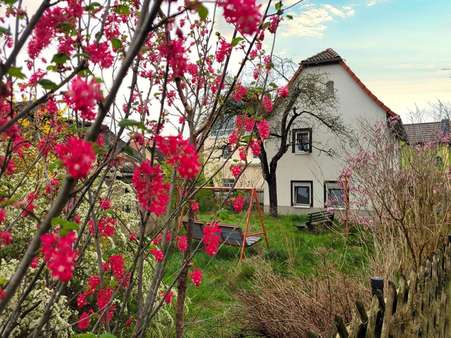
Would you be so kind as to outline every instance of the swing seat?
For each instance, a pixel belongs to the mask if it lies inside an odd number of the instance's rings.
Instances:
[[[229,224],[219,224],[219,228],[221,229],[221,243],[228,245],[241,247],[243,246],[244,236],[241,227]],[[190,229],[191,234],[192,238],[198,240],[202,240],[203,234],[203,229],[204,223],[196,221],[191,224],[191,226],[187,227],[188,222],[185,221],[184,224],[186,227]],[[244,243],[245,247],[250,247],[254,245],[260,241],[262,237],[253,234],[246,237]]]

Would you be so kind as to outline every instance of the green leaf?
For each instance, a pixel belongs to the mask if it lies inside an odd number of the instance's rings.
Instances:
[[[46,79],[42,79],[38,82],[44,89],[49,90],[53,90],[57,88],[58,86],[53,81]]]
[[[232,41],[231,43],[232,47],[233,47],[237,45],[243,40],[245,40],[241,37],[235,37]]]
[[[61,236],[65,236],[66,234],[72,230],[77,230],[79,226],[78,225],[77,223],[70,221],[64,219],[60,217],[53,217],[51,221],[51,225],[54,226],[60,225],[61,229],[60,230],[60,234]]]
[[[131,127],[137,127],[141,129],[145,129],[143,122],[138,121],[131,119],[124,119],[119,122],[119,126],[122,127],[126,128]]]
[[[283,5],[281,1],[280,1],[275,4],[275,8],[278,12],[279,11],[282,9]]]
[[[21,68],[22,67],[10,67],[7,72],[10,76],[21,79],[25,79],[27,77],[22,73]]]
[[[5,4],[9,5],[13,5],[17,0],[2,0]]]
[[[104,333],[100,335],[99,338],[117,338],[116,336],[110,333]]]
[[[52,61],[53,62],[59,65],[61,65],[65,63],[69,58],[70,57],[66,54],[62,53],[58,53],[53,56]]]
[[[9,35],[10,33],[9,29],[0,26],[0,35],[6,34],[4,35]]]
[[[113,50],[117,50],[121,48],[122,47],[122,43],[120,39],[116,38],[113,38],[111,41],[111,42],[113,49]]]
[[[84,10],[87,11],[91,11],[96,9],[96,7],[102,7],[102,5],[98,2],[94,2],[84,7]]]
[[[73,335],[72,338],[97,338],[97,336],[95,334],[91,333],[78,333],[80,334]]]
[[[129,15],[130,13],[130,9],[127,5],[121,4],[119,5],[118,5],[114,8],[114,12],[121,15]]]
[[[294,19],[293,18],[293,16],[291,15],[286,15],[286,18],[290,20]]]
[[[199,16],[201,20],[206,20],[206,19],[208,16],[208,10],[203,4],[199,4],[197,7],[197,9]]]

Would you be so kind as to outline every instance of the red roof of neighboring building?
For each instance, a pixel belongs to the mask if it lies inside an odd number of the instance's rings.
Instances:
[[[339,54],[333,50],[333,49],[329,48],[315,55],[304,60],[300,64],[300,66],[288,83],[288,88],[290,89],[294,82],[299,76],[303,69],[310,67],[319,66],[325,65],[336,64],[340,65],[351,77],[356,83],[373,101],[377,105],[386,112],[388,117],[397,117],[399,116],[388,107],[371,92],[344,61]]]

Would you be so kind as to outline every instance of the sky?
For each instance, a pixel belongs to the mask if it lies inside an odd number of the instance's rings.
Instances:
[[[451,103],[451,0],[305,0],[290,10],[293,20],[283,22],[280,27],[275,49],[277,55],[289,58],[296,63],[327,48],[333,48],[346,62],[371,91],[389,107],[401,116],[405,122],[409,120],[409,113],[416,106],[425,107],[438,99]],[[40,2],[35,0],[24,0],[25,6],[32,14]],[[298,0],[283,0],[286,6],[296,3]],[[268,0],[258,0],[263,4]]]
[[[306,0],[292,9],[294,19],[283,23],[280,29],[275,51],[280,56],[288,57],[297,63],[306,58],[328,48],[333,48],[345,61],[370,90],[388,106],[405,120],[416,103],[421,107],[427,107],[429,103],[438,99],[451,102],[451,0]],[[289,0],[288,3],[295,3],[295,0]]]

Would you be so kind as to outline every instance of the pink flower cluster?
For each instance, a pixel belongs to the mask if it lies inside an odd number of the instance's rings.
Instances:
[[[224,12],[224,16],[227,22],[236,25],[238,31],[244,34],[254,34],[258,29],[261,19],[261,15],[259,11],[259,7],[261,7],[256,4],[256,0],[220,0],[219,5],[223,8]]]
[[[233,208],[237,213],[241,212],[244,206],[245,202],[245,201],[242,195],[238,195],[234,198],[233,203]]]
[[[230,168],[232,174],[235,178],[239,176],[241,172],[241,170],[242,170],[240,165],[231,165]]]
[[[266,113],[271,113],[273,109],[272,101],[270,96],[266,95],[263,98],[262,105],[263,103],[263,107]]]
[[[187,179],[192,179],[196,177],[200,170],[200,163],[198,154],[195,148],[187,139],[183,139],[181,135],[177,136],[169,136],[165,137],[159,136],[155,137],[157,147],[166,158],[167,162],[168,163],[174,166],[181,177]]]
[[[98,101],[102,100],[102,93],[100,89],[100,85],[95,79],[87,80],[77,76],[72,80],[68,91],[65,97],[68,104],[71,108],[80,113],[82,118],[88,120],[94,120],[96,116],[95,110],[95,106]]]
[[[169,200],[168,189],[169,191],[169,184],[165,183],[161,167],[157,165],[152,166],[149,160],[145,160],[140,165],[135,168],[132,180],[133,185],[135,189],[140,206],[145,210],[153,213],[158,216],[161,216],[166,210]]]
[[[53,232],[45,234],[41,236],[41,249],[44,260],[54,279],[64,282],[71,280],[75,266],[74,266],[78,255],[77,251],[73,249],[73,247],[76,237],[75,231],[71,231],[63,237]]]
[[[225,40],[222,37],[219,43],[219,47],[217,48],[215,56],[218,63],[222,63],[229,54],[231,53],[232,49],[232,45]]]
[[[97,224],[98,230],[99,235],[103,237],[111,237],[115,235],[116,229],[117,220],[113,218],[108,216],[104,216],[99,219]],[[94,236],[95,234],[95,228],[94,219],[93,221],[92,219],[88,221],[89,230],[91,235]]]
[[[288,97],[289,93],[289,91],[288,86],[283,86],[279,88],[277,92],[279,96],[283,97],[284,98]]]
[[[266,121],[268,120],[261,120],[261,121],[257,123],[257,127],[259,134],[262,139],[267,139],[270,135],[270,127],[268,122]]]
[[[213,222],[206,224],[203,228],[203,236],[202,240],[204,247],[204,249],[207,254],[207,255],[212,256],[216,255],[218,250],[221,238],[221,228],[220,230],[219,225],[217,222],[213,221]]]
[[[55,147],[55,152],[58,157],[63,163],[66,169],[71,176],[76,179],[83,178],[87,176],[96,158],[96,155],[90,143],[84,140],[74,136],[70,136],[65,143],[59,144]]]
[[[3,246],[7,246],[9,245],[13,242],[13,238],[10,232],[5,230],[4,231],[0,231],[0,246],[5,245]]]
[[[154,258],[157,262],[159,262],[163,261],[164,257],[164,254],[162,250],[158,248],[154,247],[156,248],[151,248],[149,251],[150,253]]]
[[[253,155],[258,157],[260,155],[261,151],[261,146],[259,141],[254,139],[250,142],[250,147],[252,151]]]
[[[188,241],[186,236],[184,235],[180,235],[182,236],[178,236],[176,240],[177,244],[177,247],[179,251],[184,252],[188,249]]]
[[[110,51],[108,42],[103,42],[101,43],[94,43],[90,44],[86,47],[86,51],[89,55],[90,60],[94,63],[99,65],[102,68],[108,68],[112,66],[114,58]]]
[[[232,96],[235,101],[240,102],[247,94],[247,88],[241,85],[242,84],[237,84],[235,88]]]
[[[183,77],[185,72],[187,71],[188,65],[188,61],[185,54],[185,48],[183,45],[183,39],[179,38],[178,40],[174,40],[167,42],[165,42],[158,47],[160,54],[164,57],[166,57],[175,77]]]
[[[191,278],[192,282],[196,287],[200,286],[200,285],[202,281],[202,271],[198,268],[194,268],[191,274]]]
[[[123,285],[127,283],[127,277],[128,277],[125,271],[125,264],[124,259],[122,255],[111,255],[108,260],[103,266],[103,270],[107,272],[107,271],[111,271],[111,272],[114,277],[118,282],[123,284]]]

